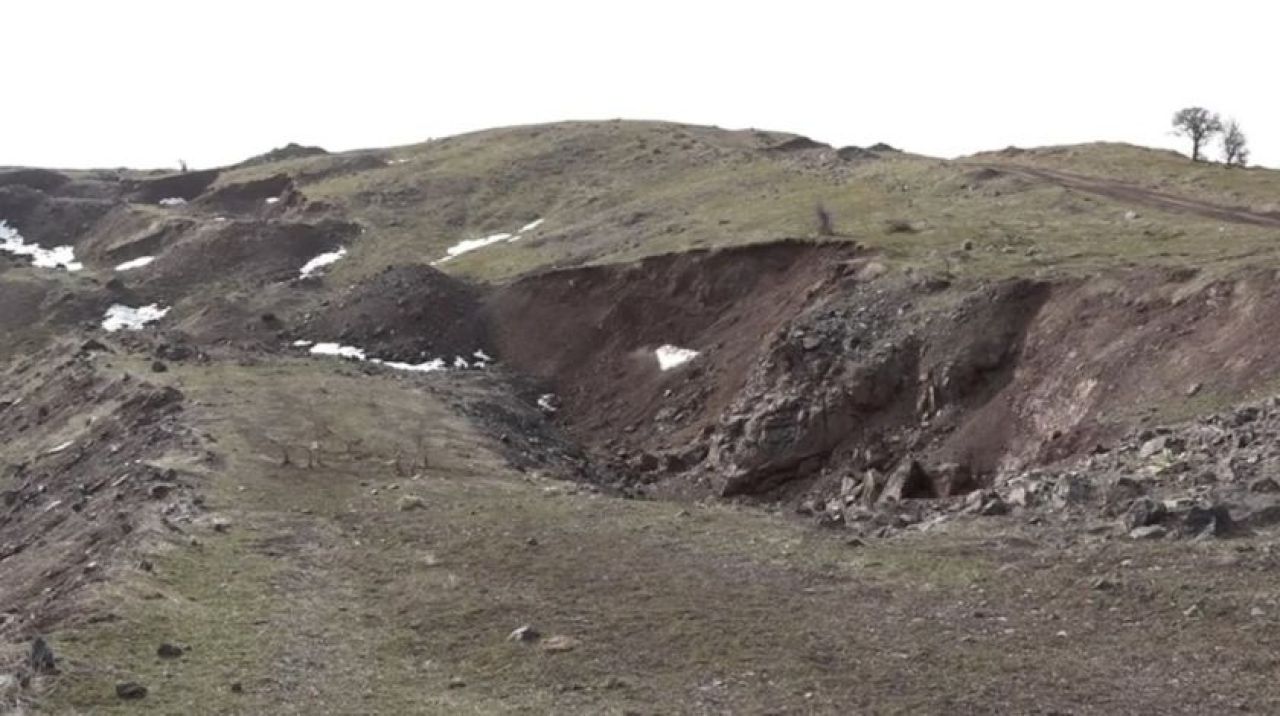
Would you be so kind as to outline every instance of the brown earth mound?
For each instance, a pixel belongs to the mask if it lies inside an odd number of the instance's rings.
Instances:
[[[481,293],[479,289],[425,265],[393,266],[333,297],[324,308],[300,321],[297,337],[320,341],[335,341],[364,348],[370,355],[385,359],[416,363],[439,358],[451,362],[456,356],[471,361],[476,350],[492,350],[480,315]]]
[[[501,361],[540,381],[560,399],[562,419],[576,437],[596,446],[618,447],[623,458],[622,440],[631,443],[633,450],[657,451],[681,448],[700,433],[740,391],[753,358],[768,336],[793,317],[823,284],[842,270],[858,250],[845,244],[820,245],[793,241],[729,249],[658,256],[630,265],[593,267],[553,272],[522,279],[497,291],[488,302],[486,314]],[[665,344],[698,351],[701,355],[683,367],[663,372],[654,352]],[[661,414],[669,421],[657,430],[651,428]]]
[[[298,170],[294,176],[299,185],[305,185],[336,177],[382,168],[388,164],[380,154],[368,153],[355,155],[335,156],[321,160]]]
[[[327,150],[317,146],[306,146],[291,142],[284,146],[276,148],[262,154],[250,158],[234,166],[241,167],[246,167],[286,160],[328,154]]]
[[[184,396],[174,389],[155,387],[95,371],[90,351],[81,351],[66,359],[47,350],[0,379],[0,434],[9,455],[25,454],[20,462],[0,466],[0,566],[7,578],[0,580],[0,637],[30,639],[52,623],[82,611],[74,600],[81,587],[107,578],[105,569],[119,549],[136,542],[166,519],[171,526],[197,508],[186,498],[188,479],[174,470],[157,467],[151,460],[176,447],[194,450],[198,445],[178,423]],[[97,417],[86,422],[86,412]]]
[[[15,169],[0,170],[0,187],[9,186],[23,186],[45,192],[52,192],[71,181],[70,177],[50,170],[31,168],[19,168]]]
[[[1175,404],[1194,391],[1230,400],[1280,374],[1280,361],[1255,337],[1280,328],[1280,299],[1271,273],[1201,284],[1185,271],[1122,272],[1089,280],[1009,281],[958,286],[883,270],[873,260],[832,246],[788,243],[655,257],[632,265],[568,269],[525,278],[497,290],[486,302],[485,317],[500,361],[556,395],[554,419],[601,458],[644,482],[658,481],[662,489],[731,495],[846,483],[859,486],[872,502],[885,492],[901,499],[914,483],[922,496],[945,496],[987,482],[996,474],[1075,456],[1122,434],[1147,416],[1133,407]],[[654,350],[668,344],[701,354],[675,370],[661,371]]]
[[[168,198],[180,198],[187,201],[193,200],[212,185],[221,173],[216,169],[211,169],[174,174],[152,179],[132,180],[125,183],[124,188],[131,200],[143,203],[153,204]]]
[[[134,214],[130,205],[123,205],[112,211],[96,226],[91,241],[77,247],[77,255],[87,259],[95,259],[111,267],[139,257],[160,255],[168,246],[175,245],[198,228],[197,222],[189,218],[178,216],[156,221],[153,217]]]
[[[830,145],[802,136],[798,136],[765,148],[764,151],[784,153],[811,150],[820,149],[830,149]]]
[[[14,184],[9,186],[0,186],[0,218],[21,233],[26,241],[46,247],[75,244],[101,218],[111,210],[113,202],[107,200],[54,197],[42,191],[23,185]]]
[[[879,155],[872,151],[856,146],[843,146],[837,150],[836,154],[840,159],[848,161],[859,160],[871,160],[878,159]]]
[[[358,236],[360,228],[349,222],[326,220],[315,223],[228,221],[202,225],[166,250],[144,272],[141,285],[147,293],[171,302],[192,292],[194,286],[231,282],[238,287],[249,287],[296,279],[301,267],[317,255],[335,250]]]
[[[267,200],[274,199],[276,208],[281,209],[303,203],[303,196],[296,191],[291,177],[284,174],[277,174],[261,179],[217,186],[202,194],[195,202],[197,206],[211,211],[235,214],[256,213],[268,208]]]
[[[69,331],[81,326],[94,325],[101,319],[107,307],[115,300],[121,300],[121,294],[82,284],[77,291],[70,291],[65,283],[43,279],[38,273],[3,271],[6,258],[0,258],[0,360],[33,353],[57,334]]]

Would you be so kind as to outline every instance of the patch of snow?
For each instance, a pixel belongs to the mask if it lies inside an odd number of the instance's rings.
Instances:
[[[554,413],[558,411],[556,396],[553,394],[549,393],[541,395],[537,402],[537,406],[543,411],[547,413]]]
[[[389,165],[397,165],[406,163],[410,160],[407,158],[401,158],[397,159],[391,159],[386,162]]]
[[[115,271],[126,271],[147,266],[154,261],[156,257],[152,256],[144,256],[120,264],[115,267]]]
[[[655,350],[655,355],[662,371],[667,371],[678,367],[692,360],[698,356],[700,352],[690,349],[677,347],[668,344],[661,346]]]
[[[323,253],[309,260],[300,270],[300,277],[305,278],[312,276],[320,269],[330,265],[342,259],[347,256],[347,251],[345,247],[341,247],[335,251]]]
[[[500,233],[477,239],[465,240],[446,250],[446,256],[431,263],[437,265],[448,262],[459,255],[501,242],[513,243],[520,240],[524,234],[537,228],[546,220],[539,218],[527,224],[514,233]]]
[[[159,205],[168,207],[175,206],[181,206],[186,204],[188,201],[180,197],[171,197],[162,199],[158,203]]]
[[[270,197],[265,199],[265,203],[269,205],[274,205],[280,201],[280,197]]]
[[[27,256],[32,258],[34,266],[41,268],[62,268],[70,272],[75,272],[83,269],[83,264],[75,260],[73,246],[59,246],[48,250],[37,245],[27,243],[18,231],[10,226],[4,221],[0,219],[0,251],[20,256]]]
[[[539,218],[527,224],[518,231],[509,241],[509,242],[513,243],[521,239],[524,234],[534,230],[544,223],[545,219]]]
[[[155,304],[134,308],[120,304],[114,304],[107,311],[101,326],[109,332],[115,332],[123,329],[132,330],[139,330],[165,316],[170,311],[169,307],[161,307]]]
[[[74,445],[74,441],[68,441],[47,450],[45,454],[52,455],[60,453],[65,451]]]
[[[486,353],[482,350],[478,350],[473,353],[473,356],[481,362],[493,362],[493,358]]]
[[[340,357],[362,361],[366,360],[366,356],[364,350],[351,346],[344,346],[337,343],[317,343],[311,347],[310,353],[314,355],[323,355]]]
[[[402,362],[384,361],[377,359],[373,359],[372,362],[394,369],[399,370],[415,372],[431,372],[445,370],[446,366],[443,359],[436,359],[418,364],[410,364]]]
[[[500,233],[481,238],[465,240],[451,247],[446,250],[447,256],[434,262],[433,265],[444,263],[462,254],[482,248],[497,243],[510,240],[513,234],[505,233]]]
[[[296,347],[310,347],[309,352],[314,355],[333,356],[380,365],[391,369],[412,372],[432,372],[448,370],[450,366],[442,357],[415,364],[398,361],[391,361],[375,358],[369,358],[364,350],[358,347],[342,345],[336,342],[324,343],[314,343],[304,340],[296,340],[292,345]],[[454,356],[453,367],[457,369],[480,368],[487,367],[483,362],[469,363],[465,358]]]
[[[228,218],[224,216],[218,216],[214,218],[214,221],[219,222],[227,222]]]

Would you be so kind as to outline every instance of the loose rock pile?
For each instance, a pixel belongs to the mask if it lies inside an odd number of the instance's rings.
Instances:
[[[1280,398],[1271,398],[1182,424],[1136,431],[1112,447],[1097,446],[1091,455],[1064,465],[997,476],[990,486],[952,497],[973,484],[961,466],[952,465],[925,466],[912,459],[903,460],[887,478],[870,471],[859,479],[846,477],[835,499],[805,501],[799,512],[814,515],[828,525],[843,525],[863,535],[888,536],[905,529],[927,529],[963,515],[1026,517],[1030,522],[1071,522],[1098,535],[1132,539],[1197,539],[1242,536],[1280,522]],[[944,493],[939,485],[955,486]]]

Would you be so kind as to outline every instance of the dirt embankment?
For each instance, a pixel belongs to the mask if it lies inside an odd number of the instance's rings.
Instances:
[[[381,359],[417,363],[441,358],[450,363],[457,357],[472,362],[476,351],[492,350],[485,328],[478,316],[482,298],[482,290],[425,265],[407,265],[390,267],[326,300],[322,308],[308,312],[294,321],[297,336],[313,340],[334,341],[365,348]]]
[[[130,200],[150,204],[154,204],[166,199],[181,199],[185,201],[192,201],[212,185],[218,178],[221,172],[216,169],[186,172],[127,182],[124,187]]]
[[[683,419],[669,424],[649,444],[674,446],[696,437],[706,419],[725,407],[741,387],[760,344],[802,308],[808,291],[815,290],[845,261],[855,258],[857,250],[843,245],[815,246],[798,241],[718,251],[703,251],[660,256],[629,265],[592,267],[547,273],[520,280],[497,291],[487,302],[486,316],[499,357],[518,371],[542,381],[558,396],[567,420],[583,439],[603,444],[629,433],[647,434],[655,415],[678,404]],[[666,345],[698,351],[699,357],[680,370],[661,371],[655,351]]]
[[[1280,374],[1280,363],[1265,343],[1280,315],[1280,299],[1269,271],[1210,282],[1189,271],[1128,271],[1091,279],[1021,280],[953,285],[893,272],[848,248],[786,242],[772,245],[655,257],[636,264],[565,270],[525,278],[497,290],[487,300],[484,315],[499,360],[555,395],[553,419],[615,470],[659,493],[774,494],[868,483],[865,493],[940,497],[973,489],[1000,474],[1081,454],[1197,395],[1206,400],[1232,401]],[[654,352],[664,344],[698,351],[697,358],[664,372]],[[893,484],[889,476],[916,462],[925,477]]]
[[[108,348],[88,342],[78,350],[69,345],[35,354],[0,377],[0,478],[0,566],[7,578],[0,580],[0,636],[28,638],[80,611],[76,600],[82,588],[106,578],[108,568],[122,551],[157,530],[182,532],[181,524],[200,512],[198,500],[192,501],[192,475],[167,464],[165,458],[200,455],[199,442],[181,423],[184,397],[180,392],[96,370],[94,355]]]
[[[853,247],[788,242],[726,250],[661,256],[635,264],[560,271],[520,280],[498,291],[489,301],[486,315],[500,360],[539,381],[558,398],[557,421],[619,469],[675,492],[760,493],[839,466],[887,470],[949,428],[920,429],[920,423],[946,409],[953,415],[982,406],[1008,382],[1026,327],[1050,291],[1046,285],[1019,281],[953,295],[928,282],[884,274],[885,268]],[[664,344],[699,352],[683,366],[663,371],[656,353]],[[986,454],[969,456],[975,470],[989,469],[997,459]]]
[[[6,341],[0,353],[37,350],[56,334],[97,326],[108,306],[118,301],[134,306],[156,303],[175,309],[167,322],[197,340],[266,350],[278,343],[274,316],[303,303],[325,301],[317,292],[291,290],[303,267],[317,256],[347,247],[363,230],[326,203],[309,201],[286,175],[273,175],[260,180],[212,185],[219,175],[214,171],[125,180],[110,173],[82,173],[73,178],[50,172],[19,170],[0,172],[0,219],[19,231],[24,239],[44,247],[70,246],[84,270],[69,274],[38,269],[23,272],[30,259],[0,253],[0,297],[11,310],[0,312],[0,328]],[[158,198],[185,200],[157,206]]]

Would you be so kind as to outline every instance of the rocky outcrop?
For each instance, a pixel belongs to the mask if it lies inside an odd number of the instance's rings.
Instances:
[[[1015,360],[1023,334],[1047,292],[1045,285],[1018,280],[976,292],[948,310],[915,309],[911,287],[854,286],[819,303],[774,337],[730,410],[723,416],[711,441],[710,469],[722,477],[721,494],[728,496],[763,492],[821,469],[859,473],[870,468],[888,472],[910,452],[924,450],[941,441],[957,419],[955,406],[967,408],[985,402],[1000,389]],[[974,485],[968,460],[942,459],[936,462],[950,464],[938,486],[929,487],[934,494],[956,494]]]
[[[775,350],[776,359],[766,361],[734,411],[723,419],[711,444],[710,457],[713,468],[727,476],[721,491],[725,496],[762,491],[783,481],[817,471],[836,447],[863,430],[876,414],[886,408],[912,384],[918,349],[909,341],[876,347],[863,356],[847,356],[835,351],[816,352],[823,339],[800,332],[788,335]]]

